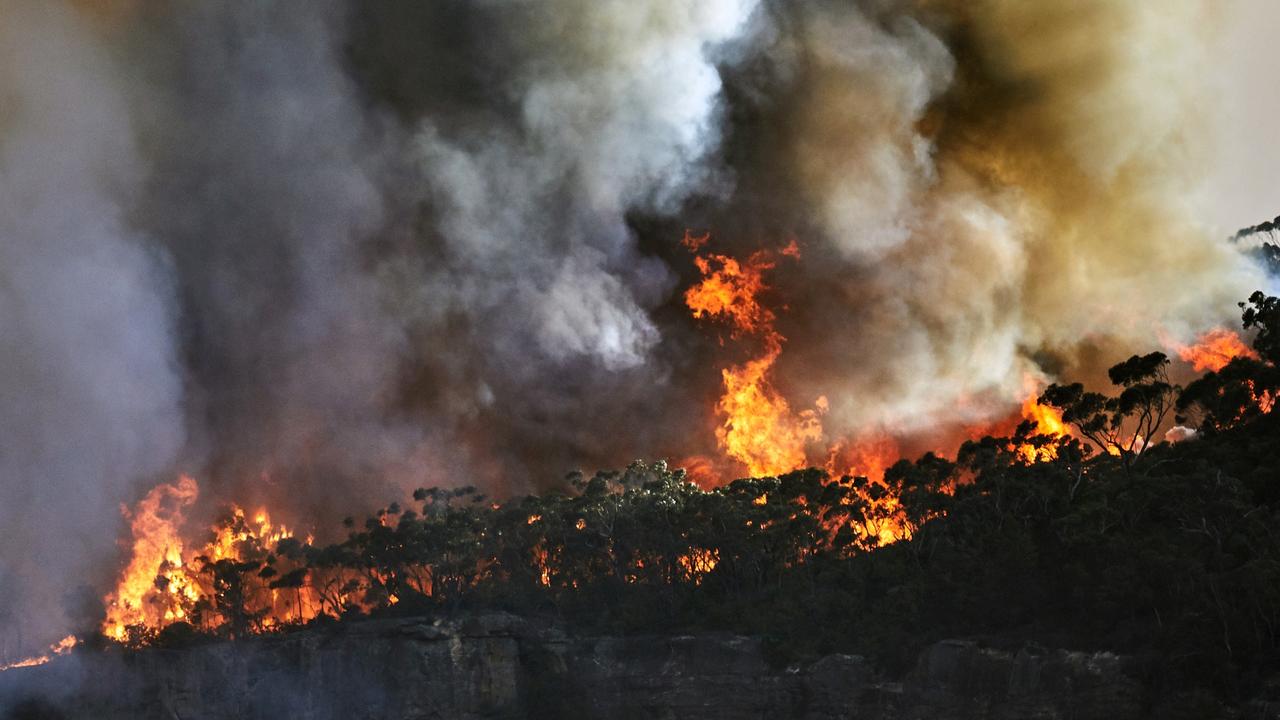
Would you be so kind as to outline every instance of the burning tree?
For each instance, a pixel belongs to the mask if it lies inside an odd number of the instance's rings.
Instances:
[[[1072,425],[1080,434],[1101,450],[1120,456],[1127,471],[1135,458],[1147,448],[1173,408],[1180,389],[1168,381],[1167,368],[1170,360],[1163,353],[1156,352],[1143,356],[1136,355],[1108,370],[1109,380],[1123,389],[1118,396],[1111,397],[1095,392],[1086,392],[1082,384],[1050,385],[1039,398],[1039,403],[1060,409],[1063,421]]]
[[[1247,303],[1241,303],[1243,329],[1256,331],[1252,350],[1245,348],[1236,352],[1201,377],[1190,383],[1178,399],[1177,406],[1181,420],[1195,423],[1201,431],[1218,432],[1270,413],[1280,392],[1280,306],[1280,300],[1255,291]]]
[[[1181,390],[1168,379],[1169,358],[1160,352],[1133,356],[1109,369],[1116,395],[1087,391],[1081,384],[1051,385],[1021,408],[1021,421],[1009,431],[965,442],[953,460],[931,453],[890,464],[879,478],[815,468],[738,479],[713,488],[694,484],[684,470],[636,461],[621,471],[568,475],[563,492],[493,501],[474,487],[418,489],[407,504],[391,503],[359,523],[348,518],[346,539],[322,545],[233,506],[220,516],[204,544],[183,544],[182,521],[199,488],[188,476],[153,490],[130,512],[133,554],[117,588],[107,596],[106,637],[133,645],[161,642],[185,632],[235,637],[372,614],[436,614],[488,607],[571,619],[585,627],[618,631],[725,628],[787,638],[778,647],[793,655],[843,647],[887,657],[916,648],[952,623],[999,628],[1019,617],[1047,614],[1081,637],[1109,638],[1115,632],[1097,622],[1135,623],[1132,612],[1157,619],[1154,625],[1138,623],[1140,642],[1186,646],[1226,664],[1280,650],[1280,599],[1266,583],[1280,580],[1280,550],[1265,520],[1280,516],[1280,492],[1266,468],[1280,448],[1270,399],[1276,391],[1276,299],[1254,296],[1244,317],[1246,329],[1257,330],[1252,346]],[[1158,432],[1174,407],[1197,412],[1200,442],[1157,443]],[[1113,593],[1116,605],[1101,605],[1089,593]],[[1096,617],[1085,623],[1073,614],[1076,604]],[[1239,477],[1221,471],[1222,466],[1249,469]],[[1215,335],[1212,349],[1236,347]]]

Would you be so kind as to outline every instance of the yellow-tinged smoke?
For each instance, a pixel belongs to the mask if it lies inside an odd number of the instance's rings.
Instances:
[[[976,2],[808,3],[788,16],[793,31],[774,46],[775,59],[792,73],[794,128],[784,139],[789,162],[828,256],[812,254],[827,265],[835,255],[847,268],[821,315],[853,312],[848,334],[822,343],[827,357],[855,358],[862,368],[834,370],[800,386],[807,396],[826,395],[833,401],[827,426],[854,433],[875,427],[912,431],[998,412],[1019,398],[1026,374],[1091,373],[1129,352],[1158,347],[1161,331],[1185,338],[1233,319],[1235,302],[1265,283],[1259,268],[1192,216],[1189,200],[1206,167],[1210,64],[1207,50],[1219,5],[1199,2],[1164,4],[1102,0],[1069,3],[980,0]]]
[[[925,436],[1018,412],[1029,383],[1087,376],[1132,352],[1191,341],[1234,317],[1235,302],[1265,283],[1258,270],[1191,215],[1189,199],[1204,168],[1217,2],[1129,0],[549,0],[537,3],[0,1],[0,364],[0,438],[0,617],[21,617],[45,634],[0,650],[0,662],[26,657],[67,632],[53,610],[62,587],[112,556],[114,516],[100,509],[140,500],[143,482],[179,464],[207,477],[203,498],[276,505],[286,519],[320,523],[394,489],[472,481],[499,492],[538,489],[572,468],[616,467],[635,457],[709,456],[725,445],[781,436],[788,451],[776,457],[740,452],[745,468],[775,471],[803,461],[875,470]],[[765,347],[716,347],[681,305],[703,273],[676,244],[685,226],[712,230],[715,254],[747,264],[755,251],[796,239],[800,255],[768,270],[769,332],[746,331]],[[733,295],[699,307],[710,316],[741,305]]]

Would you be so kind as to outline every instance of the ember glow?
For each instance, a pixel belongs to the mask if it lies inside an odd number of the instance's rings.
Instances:
[[[680,555],[677,560],[679,568],[684,576],[684,581],[691,581],[696,585],[701,583],[703,576],[714,570],[719,561],[719,550],[698,548]]]

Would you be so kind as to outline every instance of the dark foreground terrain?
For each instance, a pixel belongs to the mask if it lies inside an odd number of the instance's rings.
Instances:
[[[129,625],[117,641],[86,631],[77,650],[44,666],[0,671],[0,718],[203,719],[241,718],[372,719],[569,717],[592,718],[1280,718],[1280,412],[1280,299],[1256,293],[1243,308],[1242,329],[1253,332],[1253,351],[1181,386],[1170,383],[1163,353],[1135,356],[1111,368],[1112,395],[1086,391],[1080,384],[1048,387],[1038,401],[1059,411],[1073,433],[1041,434],[1033,423],[963,444],[953,460],[930,454],[889,467],[880,483],[806,470],[703,490],[663,463],[570,479],[566,492],[494,503],[470,488],[419,490],[412,506],[389,505],[335,544],[238,542],[235,559],[196,562],[208,595],[174,613],[193,622]],[[301,618],[305,591],[325,610],[306,622],[267,625],[280,590]],[[157,577],[155,602],[173,602],[165,577]],[[1168,419],[1179,424],[1173,437],[1160,434]],[[887,543],[884,522],[899,532]]]
[[[568,717],[584,718],[957,718],[1072,718],[1077,720],[1158,717],[1280,717],[1280,708],[1259,700],[1235,709],[1191,696],[1154,704],[1131,674],[1128,659],[1108,653],[1079,653],[1028,646],[1011,649],[987,648],[976,642],[952,640],[930,645],[904,677],[886,678],[858,655],[831,655],[802,666],[772,667],[758,639],[725,634],[683,636],[569,637],[556,624],[531,622],[499,612],[434,623],[419,619],[374,620],[236,642],[211,642],[183,649],[80,652],[43,666],[0,673],[7,718],[55,718],[225,720],[296,718],[311,720]]]

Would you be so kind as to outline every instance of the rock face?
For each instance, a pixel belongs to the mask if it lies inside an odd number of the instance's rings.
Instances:
[[[1015,653],[985,649],[972,642],[944,641],[923,652],[915,669],[899,682],[886,682],[860,656],[832,655],[806,667],[771,669],[758,639],[727,635],[570,638],[554,627],[535,628],[514,616],[495,614],[449,623],[402,620],[370,621],[233,643],[212,643],[179,650],[81,652],[41,666],[0,672],[0,717],[125,719],[244,720],[291,718],[310,720],[389,720],[537,718],[613,719],[828,718],[904,719],[1059,718],[1075,720],[1142,718],[1140,685],[1122,672],[1119,657],[1027,648]]]

